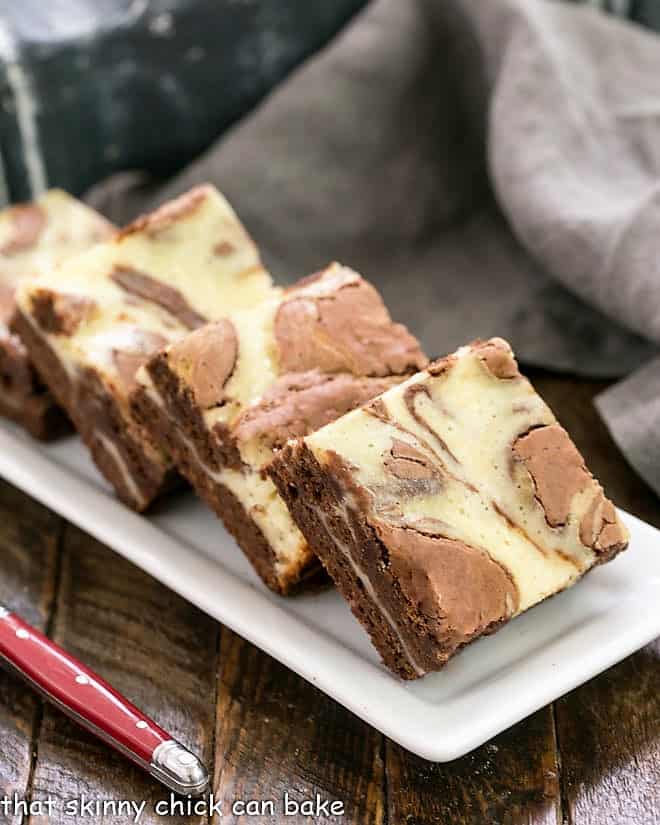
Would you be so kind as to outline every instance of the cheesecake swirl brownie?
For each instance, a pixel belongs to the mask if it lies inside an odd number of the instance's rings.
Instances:
[[[371,637],[388,668],[410,680],[441,668],[460,648],[550,596],[570,586],[595,565],[609,560],[627,546],[627,532],[567,433],[519,370],[509,345],[500,338],[466,346],[365,405],[303,439],[290,442],[277,455],[268,470],[298,524]]]
[[[374,397],[424,366],[427,361],[417,342],[404,327],[393,322],[377,291],[354,271],[335,264],[255,308],[199,329],[152,358],[138,374],[139,387],[133,394],[133,409],[137,420],[171,451],[179,469],[227,526],[266,584],[277,593],[288,593],[320,571],[320,566],[264,470],[275,452],[292,437],[303,436]]]
[[[227,202],[212,186],[201,186],[139,219],[107,241],[24,284],[18,289],[15,325],[44,381],[71,417],[98,466],[126,504],[142,512],[167,485],[173,475],[171,460],[161,446],[150,443],[130,415],[129,400],[138,368],[150,355],[196,328],[231,311],[257,303],[271,288],[270,277],[261,265],[258,252]]]
[[[66,417],[38,377],[29,359],[25,346],[17,335],[10,332],[15,309],[15,291],[23,280],[107,238],[115,231],[113,226],[97,213],[61,190],[51,190],[32,203],[16,204],[0,212],[0,414],[22,425],[36,438],[46,439],[54,437],[64,430],[67,422]]]

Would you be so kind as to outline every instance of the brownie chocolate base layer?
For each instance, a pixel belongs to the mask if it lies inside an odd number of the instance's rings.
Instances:
[[[33,367],[23,342],[12,332],[17,290],[34,276],[51,268],[108,238],[115,232],[115,228],[100,215],[62,190],[50,189],[29,203],[16,203],[0,210],[0,358],[0,414],[23,426],[34,438],[50,440],[71,429],[71,424],[62,410],[57,407],[53,396],[42,383]]]
[[[149,427],[150,437],[162,444],[169,455],[173,458],[180,473],[224,524],[267,587],[278,595],[289,596],[301,591],[328,586],[331,582],[319,561],[315,557],[296,577],[283,581],[276,574],[273,550],[257,524],[231,490],[215,478],[202,465],[200,460],[219,471],[220,463],[213,446],[204,436],[204,426],[194,426],[199,413],[186,388],[181,387],[178,377],[169,370],[165,357],[160,355],[155,358],[155,366],[160,378],[160,386],[168,388],[168,403],[176,408],[180,420],[187,423],[188,433],[172,425],[172,421],[160,405],[154,402],[144,388],[138,387],[131,396],[131,411],[136,421]],[[240,458],[237,453],[229,457],[229,465],[240,468]],[[229,456],[223,455],[220,460],[225,463]]]
[[[0,335],[0,415],[24,427],[34,438],[44,441],[52,440],[71,430],[71,425],[63,410],[58,406],[50,393],[39,380],[30,362],[26,349],[16,335],[7,332]]]
[[[24,428],[34,439],[44,442],[53,441],[72,431],[71,423],[64,412],[54,401],[47,391],[26,397],[22,396],[13,396],[2,389],[0,393],[0,415]]]
[[[365,627],[384,664],[403,679],[413,680],[440,669],[459,651],[483,636],[491,635],[509,620],[495,620],[458,646],[454,645],[452,629],[448,627],[446,634],[448,642],[444,649],[437,641],[443,637],[436,620],[429,619],[404,593],[389,568],[388,550],[369,523],[362,510],[346,506],[345,493],[337,483],[335,474],[324,469],[303,441],[287,445],[275,458],[268,469],[269,475],[287,504],[300,530],[310,543],[358,621]],[[624,546],[617,546],[609,555],[599,560],[598,565],[612,559]],[[346,519],[337,518],[337,512],[345,512]],[[546,598],[551,598],[563,591],[559,590]],[[341,552],[337,552],[337,543],[341,542]],[[354,489],[353,494],[359,498],[360,492]]]
[[[69,416],[102,473],[115,488],[119,497],[126,505],[142,513],[156,497],[172,488],[179,481],[176,472],[170,468],[163,469],[163,464],[150,460],[139,443],[132,436],[126,427],[113,399],[105,389],[93,370],[82,370],[74,383],[51,348],[20,309],[14,318],[13,327],[27,347],[31,360],[40,376]]]
[[[287,444],[269,466],[269,474],[287,505],[303,535],[314,549],[355,616],[368,632],[385,665],[403,679],[412,680],[441,668],[457,649],[452,646],[443,651],[438,645],[438,628],[404,594],[389,569],[387,549],[359,509],[345,506],[345,493],[340,489],[334,476],[323,468],[303,441]],[[478,636],[494,632],[502,623],[495,622]],[[346,520],[337,517],[338,512],[346,513]],[[337,552],[337,542],[341,542],[341,552]],[[319,529],[324,523],[328,529]]]

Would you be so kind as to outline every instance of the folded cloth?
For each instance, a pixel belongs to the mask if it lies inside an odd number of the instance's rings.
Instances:
[[[650,486],[660,495],[660,358],[656,358],[624,380],[619,382],[598,396],[596,400],[597,409],[606,422],[616,442],[630,463]]]
[[[395,316],[409,325],[432,355],[450,351],[471,337],[505,336],[525,362],[600,377],[624,376],[657,354],[660,337],[660,43],[656,35],[590,8],[537,0],[374,0],[331,44],[297,70],[256,109],[189,167],[165,184],[124,177],[96,188],[90,199],[114,220],[122,220],[205,179],[220,185],[251,230],[274,274],[289,281],[336,258],[355,266],[381,288]],[[620,417],[600,406],[615,433]],[[633,383],[627,403],[634,410],[636,402]]]

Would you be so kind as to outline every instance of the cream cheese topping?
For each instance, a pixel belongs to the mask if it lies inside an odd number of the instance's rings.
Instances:
[[[488,371],[475,349],[467,346],[456,353],[446,370],[435,376],[423,372],[388,391],[378,399],[385,416],[376,416],[365,409],[355,410],[304,439],[320,464],[328,464],[331,453],[337,453],[348,466],[355,481],[371,495],[375,515],[386,520],[392,505],[396,505],[397,518],[410,525],[431,519],[443,524],[443,535],[483,549],[511,575],[519,591],[519,613],[572,583],[597,560],[595,552],[580,540],[580,524],[594,496],[598,484],[594,481],[573,497],[566,525],[550,528],[535,496],[534,484],[523,466],[512,461],[512,446],[518,437],[533,427],[557,423],[555,417],[525,378],[499,379]],[[394,439],[408,444],[427,456],[431,465],[441,468],[441,483],[436,490],[400,495],[391,500],[392,478],[385,465]]]
[[[59,189],[52,189],[30,204],[21,204],[0,211],[0,283],[15,288],[24,278],[33,276],[51,267],[109,237],[115,228],[91,208]],[[17,218],[21,210],[34,210],[41,224],[31,243],[16,244]]]
[[[116,270],[128,269],[147,276],[177,291],[194,311],[208,320],[224,317],[232,311],[255,304],[271,290],[271,279],[262,265],[256,248],[226,200],[212,186],[193,191],[203,194],[193,208],[175,213],[167,220],[151,223],[146,220],[88,251],[69,259],[59,266],[49,266],[37,276],[22,284],[17,293],[17,302],[25,314],[31,314],[33,297],[42,289],[92,299],[95,308],[72,336],[49,334],[49,343],[63,362],[73,361],[80,366],[91,366],[104,373],[114,374],[113,350],[131,346],[134,330],[146,330],[174,342],[190,329],[171,312],[157,303],[123,289],[112,277]]]

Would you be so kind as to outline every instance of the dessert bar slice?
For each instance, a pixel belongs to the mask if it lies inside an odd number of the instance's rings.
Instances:
[[[271,288],[271,279],[260,263],[258,252],[229,205],[212,186],[201,186],[134,222],[115,237],[22,285],[17,292],[17,314],[14,323],[44,381],[69,414],[91,452],[95,462],[125,503],[142,512],[172,478],[172,466],[166,452],[150,443],[130,415],[128,396],[135,385],[135,371],[151,354],[210,320],[218,318],[233,310],[257,303]]]
[[[275,452],[291,437],[304,435],[365,402],[416,371],[427,362],[416,340],[403,326],[393,323],[377,291],[354,271],[335,264],[255,308],[202,328],[152,358],[140,372],[132,406],[137,419],[150,430],[156,442],[165,442],[180,469],[232,533],[266,584],[276,592],[287,593],[320,571],[320,566],[264,470]]]
[[[460,648],[550,596],[570,586],[595,565],[609,560],[627,546],[627,532],[565,430],[519,370],[509,345],[500,338],[464,347],[367,404],[303,439],[291,442],[278,453],[269,470],[297,523],[373,640],[386,665],[406,680],[440,669]]]
[[[39,379],[29,360],[26,349],[18,336],[10,331],[15,309],[15,290],[21,281],[39,271],[83,250],[108,237],[115,231],[113,226],[97,213],[63,191],[55,189],[47,192],[32,203],[16,204],[0,212],[0,414],[24,426],[34,437],[45,439],[54,437],[66,428],[67,418]]]

